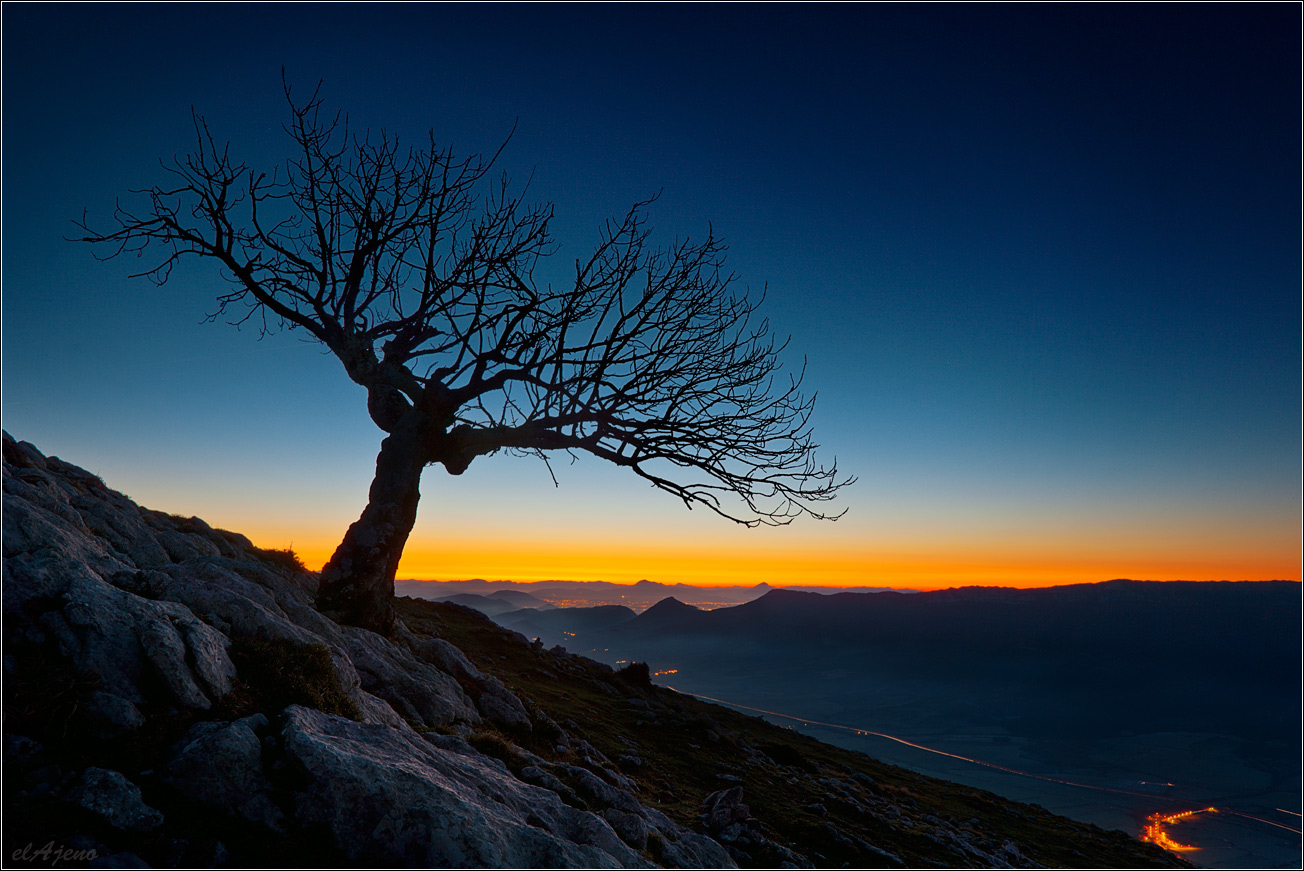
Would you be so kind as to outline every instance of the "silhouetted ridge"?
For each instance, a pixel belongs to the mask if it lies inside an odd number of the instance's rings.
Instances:
[[[713,627],[725,632],[749,633],[760,627],[766,627],[766,631],[787,631],[792,629],[818,636],[829,624],[853,626],[862,620],[865,614],[883,612],[896,613],[892,606],[897,600],[908,598],[907,594],[887,593],[846,593],[828,594],[779,588],[772,590],[755,600],[733,607],[710,612]]]
[[[632,620],[610,631],[643,635],[656,635],[693,630],[710,613],[682,602],[672,596],[663,599]]]
[[[684,603],[672,596],[663,599],[643,613],[648,614],[694,612],[701,610],[694,606]]]
[[[1300,583],[1288,581],[1117,581],[1032,589],[971,587],[912,594],[889,592],[824,594],[778,589],[742,605],[701,612],[670,598],[607,635],[600,646],[618,648],[624,656],[706,668],[732,667],[762,674],[766,669],[817,672],[833,660],[853,665],[859,674],[886,679],[1010,687],[1008,697],[1026,699],[1022,715],[1041,715],[1036,698],[1057,693],[1055,706],[1079,705],[1072,717],[1106,730],[1124,728],[1128,720],[1144,720],[1157,731],[1215,727],[1253,735],[1297,733],[1299,709]],[[1173,670],[1174,662],[1192,667]]]
[[[460,593],[454,595],[442,597],[439,601],[444,601],[474,609],[491,617],[510,611],[519,610],[525,603],[518,603],[509,598],[505,598],[494,595],[483,595],[472,593]],[[546,603],[534,599],[534,604],[548,607]]]
[[[444,601],[469,607],[474,607],[484,605],[489,598],[483,595],[468,593],[461,593],[453,595],[442,597],[441,601]]]

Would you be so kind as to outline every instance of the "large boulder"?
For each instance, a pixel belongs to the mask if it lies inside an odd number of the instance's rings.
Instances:
[[[94,576],[66,577],[63,590],[57,596],[43,601],[45,608],[35,615],[37,625],[54,638],[59,654],[70,658],[79,673],[98,676],[107,690],[137,705],[149,700],[152,684],[157,678],[168,691],[168,701],[185,708],[206,709],[218,698],[231,690],[236,670],[228,655],[229,639],[195,617],[185,606],[174,603],[148,600],[119,589]],[[22,582],[9,571],[6,584]]]
[[[751,818],[748,806],[742,802],[743,792],[742,787],[735,786],[730,788],[712,793],[704,800],[700,814],[700,818],[707,829],[714,832],[724,831]]]
[[[344,648],[356,669],[364,690],[386,701],[397,711],[416,725],[429,728],[459,722],[478,723],[481,718],[475,707],[456,680],[442,671],[418,659],[409,651],[395,645],[376,633],[356,627],[344,627]]]
[[[409,728],[388,703],[366,691],[347,650],[344,631],[313,608],[315,580],[305,573],[273,571],[260,551],[241,535],[215,530],[197,518],[183,518],[143,509],[87,471],[4,434],[4,604],[7,652],[29,646],[41,652],[32,658],[65,657],[77,674],[103,689],[79,716],[90,736],[108,740],[139,727],[141,707],[152,703],[203,711],[232,689],[235,670],[229,655],[231,637],[326,644],[341,684],[368,721]],[[418,722],[451,722],[460,714],[479,718],[469,703],[456,703],[457,688],[435,676],[441,692],[455,697],[447,712]],[[430,713],[432,704],[415,706]]]
[[[162,777],[163,781],[185,794],[187,798],[218,811],[241,818],[277,832],[285,831],[285,816],[271,798],[274,789],[263,768],[262,743],[255,731],[269,725],[264,715],[256,715],[229,723],[205,722],[194,724],[175,747]]]
[[[337,847],[350,861],[434,867],[594,867],[645,866],[649,864],[621,840],[602,817],[566,805],[553,792],[523,783],[490,759],[446,751],[416,735],[381,726],[362,724],[296,706],[287,709],[282,735],[285,755],[308,779],[308,786],[296,796],[296,815],[301,823],[323,825]]]
[[[88,811],[114,828],[144,832],[154,831],[165,819],[161,813],[143,802],[140,789],[120,772],[96,767],[88,767],[64,794],[63,799],[70,804]]]
[[[226,652],[230,641],[179,603],[157,601],[115,586],[112,579],[133,578],[143,565],[157,564],[163,551],[150,532],[138,506],[103,485],[95,475],[54,458],[45,458],[33,447],[4,434],[4,611],[16,643],[53,641],[58,653],[69,658],[80,674],[97,677],[107,691],[134,704],[145,702],[155,679],[168,689],[170,702],[185,708],[208,709],[213,700],[230,691],[235,670]]]
[[[312,606],[316,580],[237,535],[213,529],[201,521],[145,510],[83,470],[4,435],[4,590],[6,673],[20,687],[37,685],[41,663],[66,678],[79,696],[67,716],[91,742],[114,742],[165,723],[276,697],[259,682],[278,673],[249,652],[262,646],[324,645],[341,690],[357,704],[363,723],[295,705],[238,720],[197,722],[145,772],[156,796],[259,827],[269,837],[288,832],[325,831],[343,861],[376,865],[540,867],[648,866],[651,861],[687,867],[729,867],[734,863],[718,842],[684,829],[634,797],[635,786],[586,741],[560,737],[588,767],[555,765],[522,750],[524,780],[456,734],[419,733],[416,728],[458,731],[486,721],[514,735],[546,721],[491,675],[484,674],[448,641],[414,638],[399,625],[393,638],[333,623]],[[145,804],[135,783],[121,772],[77,762],[70,779],[67,760],[55,760],[41,722],[32,722],[38,742],[15,736],[5,749],[28,794],[52,796],[126,832],[150,832],[165,824],[162,812]],[[593,811],[573,807],[581,795]],[[149,838],[169,838],[166,827]]]
[[[495,677],[483,674],[456,646],[443,639],[412,640],[410,645],[416,655],[458,680],[463,687],[469,689],[479,713],[492,724],[510,731],[529,731],[532,727],[529,714],[522,702]]]

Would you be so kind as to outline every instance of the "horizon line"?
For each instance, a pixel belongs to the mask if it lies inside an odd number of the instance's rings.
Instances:
[[[470,578],[396,578],[394,582],[513,584],[535,586],[551,584],[606,584],[614,586],[634,587],[640,584],[654,584],[664,587],[688,587],[696,589],[720,589],[743,590],[765,587],[771,589],[816,588],[835,590],[873,589],[883,591],[934,592],[957,589],[975,588],[1010,589],[1042,589],[1054,587],[1091,585],[1123,581],[1138,583],[1300,583],[1299,579],[1281,578],[1240,579],[1228,578],[1136,578],[1116,577],[1098,581],[1075,581],[1016,586],[996,583],[964,583],[947,586],[915,586],[911,587],[869,583],[848,585],[820,583],[775,584],[763,581],[755,584],[696,584],[680,582],[669,583],[643,579],[637,581],[577,580],[561,578],[535,580],[491,579],[474,577]]]

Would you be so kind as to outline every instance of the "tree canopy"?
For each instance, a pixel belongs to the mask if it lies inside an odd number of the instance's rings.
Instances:
[[[78,224],[105,258],[131,253],[154,255],[140,275],[164,285],[178,263],[192,258],[217,264],[229,283],[211,317],[304,331],[332,351],[352,380],[366,389],[369,416],[385,434],[369,505],[323,572],[323,597],[347,586],[348,598],[384,596],[415,516],[420,469],[434,463],[461,475],[476,458],[502,451],[546,457],[552,451],[588,453],[626,469],[685,502],[747,525],[782,525],[799,516],[836,518],[822,507],[853,480],[816,461],[811,425],[814,398],[801,392],[802,372],[784,373],[779,358],[784,349],[758,311],[764,296],[738,292],[736,276],[725,268],[725,246],[711,233],[657,244],[648,224],[649,198],[602,226],[592,252],[574,259],[573,275],[556,282],[539,279],[539,264],[560,251],[550,232],[553,205],[532,202],[493,168],[500,153],[459,158],[433,138],[412,147],[385,133],[351,133],[342,115],[325,111],[319,93],[298,104],[286,85],[292,155],[274,169],[256,170],[238,162],[195,115],[196,149],[165,164],[167,183],[134,192],[133,205],[117,204],[111,228],[102,232]],[[377,626],[353,606],[333,602],[343,618]],[[388,578],[358,581],[378,560]]]

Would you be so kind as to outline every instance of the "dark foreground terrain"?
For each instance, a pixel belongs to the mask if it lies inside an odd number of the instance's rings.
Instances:
[[[495,618],[509,627],[555,634],[568,646],[608,662],[645,660],[677,689],[788,716],[774,719],[820,738],[921,772],[1038,804],[1075,819],[1140,835],[1152,816],[1216,807],[1174,827],[1173,837],[1198,849],[1183,855],[1201,867],[1294,867],[1300,862],[1300,584],[1296,582],[1116,582],[1027,590],[972,588],[906,595],[888,593],[827,595],[775,590],[748,604],[705,611],[668,599],[635,617],[591,609],[506,612]],[[934,754],[871,733],[881,732],[944,752]]]
[[[91,474],[4,435],[4,853],[6,866],[87,866],[92,860],[122,866],[440,866],[501,867],[941,866],[1177,867],[1182,861],[1157,847],[982,791],[922,776],[652,684],[645,666],[620,670],[530,641],[461,606],[400,599],[401,627],[390,638],[328,621],[311,607],[316,580],[289,552],[261,550],[240,535],[210,528],[202,521],[142,509]]]

